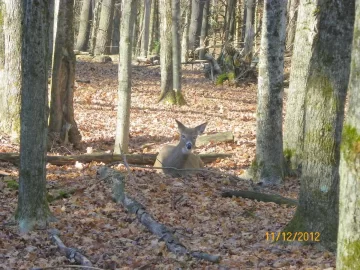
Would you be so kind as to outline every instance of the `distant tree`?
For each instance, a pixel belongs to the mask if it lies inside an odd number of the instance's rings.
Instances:
[[[246,3],[246,23],[244,45],[244,51],[243,55],[247,56],[248,60],[249,63],[250,61],[251,63],[254,38],[254,28],[253,24],[254,20],[254,12],[255,0],[247,0]]]
[[[206,0],[203,9],[203,13],[201,26],[200,37],[200,47],[202,47],[206,46],[205,41],[208,34],[208,28],[209,26],[208,21],[210,6],[210,0]],[[199,59],[203,60],[205,55],[206,50],[205,49],[201,49],[199,53]]]
[[[189,44],[188,50],[193,50],[199,47],[202,18],[203,13],[204,1],[202,0],[191,0],[192,5],[191,10],[191,18],[189,32]]]
[[[143,57],[147,57],[148,48],[149,40],[150,20],[151,6],[152,0],[145,0],[144,5],[144,12],[143,25],[142,32],[143,30],[141,45],[141,56]]]
[[[131,39],[136,13],[136,9],[138,0],[128,0],[123,3],[122,18],[120,28],[121,37],[120,40],[120,48],[119,67],[118,78],[119,82],[118,93],[118,105],[116,128],[114,152],[118,154],[123,153],[128,153],[130,114],[131,92],[131,67],[132,45],[132,37]]]
[[[3,80],[1,81],[2,89],[0,92],[0,131],[10,136],[11,140],[15,142],[19,142],[20,136],[20,114],[21,96],[22,80],[21,63],[22,39],[22,32],[23,4],[18,1],[7,0],[2,4],[4,8],[3,10],[4,30],[5,49],[4,52],[4,69]]]
[[[360,180],[360,116],[360,75],[360,36],[355,34],[353,38],[352,49],[351,71],[349,83],[349,102],[347,114],[342,134],[340,169],[340,190],[339,226],[337,242],[337,270],[348,269],[360,269],[360,255],[359,251],[360,231],[359,211],[360,199],[359,178]],[[356,1],[354,33],[359,33],[360,29],[360,2]]]
[[[235,14],[236,8],[236,0],[227,0],[226,5],[225,20],[224,25],[225,41],[232,40],[234,39]]]
[[[46,144],[47,134],[48,78],[47,74],[48,66],[48,40],[49,36],[48,21],[49,17],[48,13],[49,9],[47,1],[39,0],[20,1],[24,6],[24,26],[23,40],[22,44],[27,44],[22,49],[22,69],[21,118],[20,153],[18,207],[15,215],[20,227],[20,231],[26,232],[36,227],[44,228],[51,219],[51,215],[46,196]]]
[[[82,0],[82,5],[80,17],[80,23],[79,30],[77,38],[77,40],[75,48],[76,50],[83,51],[87,49],[88,41],[89,41],[90,29],[90,23],[92,11],[91,6],[91,1],[93,0]]]
[[[115,5],[113,21],[111,45],[111,48],[110,53],[113,54],[118,54],[119,52],[120,32],[121,11],[121,1],[122,0],[119,0],[120,3],[116,3]]]
[[[159,100],[167,103],[172,104],[183,105],[185,101],[183,97],[182,92],[178,89],[174,90],[173,79],[174,79],[173,70],[173,50],[172,21],[172,1],[164,0],[159,0],[160,5],[161,25],[161,32],[160,30],[161,38],[160,58],[161,66],[161,92]],[[179,35],[178,31],[173,34]],[[174,44],[175,46],[179,46],[179,44]],[[180,40],[179,36],[177,40]],[[177,12],[180,13],[178,9]]]
[[[181,52],[181,61],[183,62],[187,62],[188,60],[189,34],[189,30],[191,15],[191,2],[189,1],[185,1],[184,7],[185,13],[185,17],[184,24],[182,28],[183,32],[182,33]]]
[[[114,9],[115,0],[102,0],[101,11],[100,15],[99,26],[97,30],[96,43],[96,45],[94,49],[94,54],[97,55],[105,54],[109,54],[109,52],[112,24]]]
[[[61,140],[66,143],[71,142],[76,148],[80,146],[81,136],[74,118],[74,113],[73,100],[74,90],[75,72],[76,58],[73,51],[74,47],[73,13],[74,0],[58,0],[61,6],[57,13],[54,24],[56,25],[56,29],[54,42],[53,63],[51,74],[51,99],[50,106],[49,129],[50,134],[59,133],[61,136]]]
[[[283,90],[283,73],[284,61],[285,39],[286,15],[286,1],[280,0],[264,0],[264,7],[262,31],[259,68],[258,89],[257,124],[256,139],[256,160],[252,167],[254,177],[259,180],[266,183],[275,184],[282,182],[283,177],[282,113],[283,101],[282,102]]]
[[[300,78],[295,89],[305,94],[298,96],[296,107],[290,107],[294,105],[292,89],[289,95],[288,112],[300,106],[304,106],[304,112],[301,119],[293,118],[291,127],[288,122],[286,127],[294,131],[298,128],[299,122],[303,122],[303,150],[301,154],[301,162],[302,166],[299,204],[293,218],[284,231],[300,232],[320,232],[322,245],[332,250],[336,249],[336,243],[338,227],[339,181],[339,149],[344,113],[344,106],[350,70],[351,47],[354,19],[354,0],[343,1],[341,5],[320,1],[313,1],[301,0],[297,27],[299,31],[296,35],[293,61],[295,70]],[[299,58],[294,54],[300,52],[303,58],[298,64],[294,60]],[[289,150],[289,156],[293,153]],[[304,41],[300,41],[301,37]]]
[[[101,4],[103,0],[98,0],[93,2],[94,3],[93,14],[93,18],[91,28],[89,51],[92,54],[94,54],[96,43],[97,34],[99,26],[100,14],[101,8]]]
[[[5,11],[4,6],[5,8],[4,1],[0,1],[0,70],[2,70],[4,69],[5,57],[5,47],[4,30],[4,21]]]

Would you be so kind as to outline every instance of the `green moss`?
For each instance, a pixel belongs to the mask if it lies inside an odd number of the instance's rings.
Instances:
[[[184,97],[181,91],[175,91],[176,104],[182,106],[182,105],[186,105],[186,102]]]
[[[292,149],[286,148],[285,150],[284,148],[283,154],[286,161],[290,161],[291,159],[294,155],[295,151]]]
[[[7,184],[7,187],[12,190],[18,190],[19,186],[18,182],[14,180],[8,180],[4,182],[8,183]]]
[[[360,153],[360,134],[358,133],[356,128],[350,125],[345,125],[343,129],[342,136],[341,151],[343,154],[345,161],[349,164],[353,163],[353,162]]]
[[[225,82],[223,81],[229,80],[228,73],[223,73],[219,75],[218,75],[216,79],[216,85],[221,85]]]
[[[345,250],[347,255],[345,256],[342,252],[341,257],[341,258],[343,269],[360,269],[360,255],[359,257],[360,251],[360,240],[356,240],[352,241],[350,240],[346,240],[344,247],[344,251]]]

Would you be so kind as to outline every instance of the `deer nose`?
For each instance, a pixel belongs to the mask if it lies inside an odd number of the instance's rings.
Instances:
[[[186,148],[189,150],[191,150],[192,146],[192,143],[191,142],[187,142],[186,144]]]

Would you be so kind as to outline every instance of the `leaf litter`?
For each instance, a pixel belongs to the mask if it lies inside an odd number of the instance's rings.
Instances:
[[[96,170],[103,164],[95,162],[63,166],[47,165],[48,192],[58,199],[50,201],[50,208],[57,220],[49,226],[59,231],[61,239],[66,246],[76,248],[92,262],[94,266],[103,269],[325,269],[335,269],[335,254],[312,246],[298,243],[283,245],[266,240],[266,233],[279,232],[291,219],[295,211],[294,207],[254,201],[241,198],[221,198],[222,189],[253,190],[254,186],[250,181],[240,181],[229,176],[242,174],[254,158],[256,142],[256,84],[248,81],[236,89],[227,85],[216,86],[206,79],[199,68],[185,67],[182,73],[182,86],[187,105],[179,107],[158,103],[160,88],[160,71],[158,66],[134,66],[132,70],[132,82],[129,153],[157,153],[164,144],[176,144],[179,137],[174,119],[178,119],[186,125],[193,126],[208,121],[207,134],[229,131],[234,133],[234,143],[210,143],[195,150],[200,153],[233,153],[232,157],[205,165],[217,174],[203,173],[180,178],[173,178],[157,173],[152,168],[131,167],[132,177],[127,177],[126,192],[143,205],[160,222],[173,229],[174,233],[187,248],[221,256],[222,260],[217,264],[175,255],[169,252],[163,242],[153,235],[121,206],[111,200],[111,187],[96,178]],[[117,63],[94,63],[82,56],[77,62],[76,79],[90,80],[90,83],[76,83],[74,101],[75,117],[83,139],[82,149],[76,150],[69,146],[53,148],[52,154],[83,154],[87,152],[108,152],[113,149],[116,120],[117,92]],[[35,231],[21,235],[15,226],[4,225],[13,215],[17,205],[17,190],[8,186],[4,176],[0,173],[0,269],[26,269],[62,266],[71,264],[51,241],[47,231]],[[284,185],[277,187],[262,188],[262,192],[279,194],[286,197],[296,199],[299,191],[298,179],[285,179]],[[19,152],[18,145],[10,143],[6,136],[0,136],[0,152]],[[17,181],[18,171],[14,165],[0,161],[0,170],[8,173],[13,180]],[[113,168],[126,172],[126,167],[121,164],[113,164]]]

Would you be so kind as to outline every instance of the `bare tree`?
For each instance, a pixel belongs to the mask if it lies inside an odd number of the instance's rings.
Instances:
[[[37,227],[44,228],[51,219],[51,215],[46,196],[46,150],[47,128],[47,111],[48,99],[47,87],[48,79],[47,75],[48,63],[48,40],[49,36],[48,31],[48,2],[41,0],[29,0],[20,2],[24,5],[24,23],[23,44],[27,44],[22,48],[22,76],[21,111],[20,160],[18,207],[16,211],[16,217],[21,231],[25,232]]]
[[[74,90],[75,72],[76,58],[73,51],[74,47],[73,13],[74,0],[60,0],[61,6],[57,13],[54,24],[56,25],[56,29],[54,42],[53,63],[52,69],[50,113],[49,128],[50,135],[58,133],[61,135],[61,140],[66,143],[70,142],[77,148],[80,146],[81,136],[74,118],[74,113],[73,100]]]
[[[96,43],[96,45],[94,49],[94,55],[108,54],[109,52],[112,24],[114,9],[115,0],[102,0],[101,11],[99,23],[99,26],[97,30]]]
[[[82,5],[80,17],[80,23],[79,30],[77,38],[76,46],[76,50],[86,50],[87,48],[90,32],[90,21],[92,12],[91,9],[91,1],[93,0],[82,0]]]
[[[5,49],[4,52],[4,77],[1,82],[2,86],[2,90],[0,92],[0,118],[2,119],[0,122],[0,131],[10,136],[10,139],[15,142],[19,142],[20,136],[20,113],[21,95],[22,81],[21,62],[22,40],[22,31],[23,6],[21,2],[12,0],[6,0],[3,4],[4,32]]]
[[[128,153],[129,133],[131,90],[131,67],[132,45],[132,32],[136,14],[137,0],[128,0],[123,3],[122,18],[120,28],[121,35],[120,44],[119,70],[118,74],[119,78],[118,99],[118,105],[116,129],[115,140],[114,153]]]
[[[149,40],[150,21],[151,6],[152,0],[145,0],[143,26],[143,31],[141,45],[141,56],[143,57],[147,57],[148,48]]]

